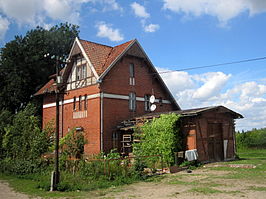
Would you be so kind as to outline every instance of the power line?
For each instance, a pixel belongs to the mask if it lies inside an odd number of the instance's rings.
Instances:
[[[260,58],[255,58],[242,60],[229,62],[222,63],[216,64],[207,65],[192,67],[184,68],[175,70],[163,71],[157,73],[161,74],[174,72],[183,71],[192,70],[197,69],[208,68],[220,66],[236,64],[244,63],[249,62],[257,61],[261,60],[265,60],[266,58],[266,57],[258,57]]]
[[[192,67],[188,67],[174,70],[161,71],[157,74],[162,74],[171,73],[181,71],[195,70],[196,69],[208,68],[221,66],[230,65],[244,63],[257,61],[264,60],[266,59],[266,55],[265,57],[261,57],[248,59],[241,60],[229,62],[220,63],[216,64],[206,65]],[[156,75],[157,73],[157,72],[151,72],[153,73],[143,74],[145,76],[149,76]],[[116,78],[115,80],[118,80],[125,79],[125,77],[120,77],[122,78]],[[115,79],[109,79],[107,78],[103,80],[106,81],[114,80]]]
[[[257,61],[264,60],[266,59],[266,55],[265,57],[261,57],[248,59],[241,60],[229,62],[220,63],[216,64],[206,65],[191,67],[185,67],[180,69],[170,70],[158,72],[160,74],[172,73],[173,72],[184,71],[200,69],[205,68],[209,68],[221,66],[237,64],[251,62]],[[19,72],[19,69],[13,68],[8,68],[0,67],[0,71],[1,69],[4,70],[18,70]],[[153,75],[158,73],[150,73],[146,75]],[[104,79],[107,80],[109,79]]]

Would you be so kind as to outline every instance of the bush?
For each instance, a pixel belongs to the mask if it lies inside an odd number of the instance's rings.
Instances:
[[[173,114],[162,114],[159,118],[155,118],[151,121],[147,121],[141,128],[136,129],[134,133],[134,137],[140,138],[141,142],[133,144],[133,153],[137,156],[147,156],[162,155],[164,160],[168,165],[172,165],[174,162],[174,152],[181,150],[183,146],[181,135],[179,132],[178,119],[179,121],[180,116]],[[146,162],[147,166],[153,165],[160,161],[160,157],[150,157]]]
[[[48,170],[49,166],[48,162],[45,161],[40,159],[32,160],[24,160],[16,159],[18,160],[11,159],[7,159],[7,158],[3,160],[0,160],[0,172],[3,173],[15,175],[23,175],[35,173],[40,173]]]
[[[50,144],[50,138],[46,131],[41,131],[40,126],[40,122],[38,117],[34,116],[36,109],[32,104],[28,104],[26,108],[15,115],[13,119],[12,123],[4,128],[5,132],[2,143],[3,143],[3,147],[6,153],[5,156],[6,158],[26,160],[34,160],[40,157],[44,152],[48,151]]]

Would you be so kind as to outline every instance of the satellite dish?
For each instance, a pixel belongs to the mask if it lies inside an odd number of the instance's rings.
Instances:
[[[149,101],[151,102],[149,103],[154,103],[155,101],[155,96],[153,95],[151,95]]]
[[[154,104],[152,104],[150,108],[151,111],[154,111],[156,109],[156,105]]]

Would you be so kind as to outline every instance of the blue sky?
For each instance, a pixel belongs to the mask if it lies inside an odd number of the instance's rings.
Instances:
[[[48,28],[61,22],[68,22],[80,25],[80,37],[83,39],[114,46],[136,37],[152,61],[159,71],[174,70],[212,64],[235,61],[266,56],[265,36],[266,32],[266,0],[155,0],[151,1],[145,0],[132,1],[128,0],[9,0],[0,0],[0,45],[3,46],[17,35],[24,35],[26,31],[39,25]],[[224,105],[244,115],[246,119],[238,120],[236,126],[238,130],[266,127],[266,60],[203,69],[180,71],[161,75],[182,108],[190,108],[217,105]]]

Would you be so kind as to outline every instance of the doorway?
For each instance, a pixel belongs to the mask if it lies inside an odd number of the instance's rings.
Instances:
[[[208,136],[208,152],[209,160],[212,161],[222,161],[224,160],[223,145],[223,135],[222,124],[220,123],[208,123],[208,128],[207,132]]]

